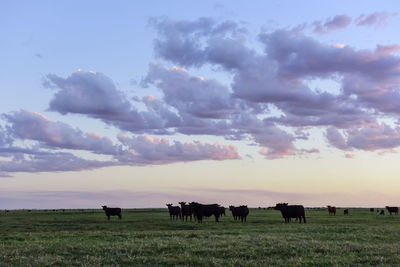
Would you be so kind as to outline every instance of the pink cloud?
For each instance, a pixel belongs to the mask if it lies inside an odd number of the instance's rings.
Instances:
[[[364,26],[379,25],[377,26],[384,25],[389,17],[397,16],[398,13],[378,12],[374,12],[374,13],[367,15],[363,14],[356,18],[355,23],[359,26]]]
[[[118,137],[120,141],[128,150],[117,157],[120,161],[133,164],[166,164],[176,162],[180,162],[202,160],[224,160],[241,159],[237,152],[237,148],[232,145],[207,144],[199,141],[182,143],[177,141],[171,144],[166,138],[157,138],[149,136],[144,136],[128,137],[120,134]]]
[[[331,32],[337,30],[345,28],[350,24],[352,20],[350,16],[344,15],[337,15],[337,16],[327,19],[324,24],[320,21],[317,21],[313,23],[314,27],[314,33],[321,34],[326,34]]]

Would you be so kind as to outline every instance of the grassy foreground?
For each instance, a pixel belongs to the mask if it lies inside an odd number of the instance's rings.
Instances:
[[[318,266],[337,265],[400,265],[400,216],[380,216],[365,209],[350,209],[350,215],[345,217],[339,208],[337,216],[329,216],[326,210],[306,210],[307,224],[299,224],[295,222],[286,225],[277,210],[251,209],[247,223],[234,222],[229,212],[217,225],[212,217],[201,224],[177,221],[170,222],[167,209],[141,209],[123,210],[122,221],[113,216],[109,222],[101,209],[97,210],[33,211],[13,211],[0,213],[0,266],[38,265],[107,266],[126,265],[135,266],[148,265],[152,266],[181,265],[223,266],[230,265],[240,266],[295,265],[314,265]]]

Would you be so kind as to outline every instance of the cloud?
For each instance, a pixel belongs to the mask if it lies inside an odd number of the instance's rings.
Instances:
[[[342,29],[347,27],[351,23],[352,19],[352,18],[346,15],[338,15],[334,17],[327,19],[324,23],[320,21],[317,21],[313,23],[314,27],[314,33],[321,34],[326,34],[336,30]]]
[[[120,135],[118,139],[120,143],[115,144],[107,137],[103,137],[93,132],[85,133],[62,122],[55,122],[39,113],[23,110],[3,115],[7,122],[6,127],[0,127],[0,177],[9,177],[11,173],[20,172],[53,172],[76,171],[119,165],[130,166],[160,164],[168,164],[176,162],[185,162],[203,160],[225,160],[240,159],[236,146],[231,145],[208,144],[197,141],[184,143],[175,141],[171,145],[167,139],[141,135],[130,137]],[[82,154],[81,151],[89,151],[105,157],[101,160],[92,160],[90,154]],[[65,152],[67,148],[75,153]]]
[[[349,45],[326,43],[305,35],[302,30],[309,24],[304,24],[296,29],[261,32],[254,39],[241,24],[231,21],[220,21],[210,18],[202,18],[195,20],[172,20],[165,18],[152,18],[149,23],[155,30],[154,51],[160,62],[149,64],[147,75],[137,84],[152,93],[143,97],[135,96],[133,100],[119,90],[111,78],[99,72],[79,70],[64,78],[51,73],[45,77],[43,85],[53,90],[54,94],[49,104],[49,110],[65,115],[78,114],[97,119],[126,133],[113,142],[111,138],[92,132],[85,132],[59,121],[53,121],[42,114],[23,110],[3,114],[4,125],[0,123],[0,157],[1,175],[6,176],[14,172],[66,171],[115,165],[125,165],[129,166],[207,160],[220,160],[241,159],[237,149],[231,145],[208,144],[197,141],[184,143],[172,140],[174,134],[195,135],[198,141],[204,135],[246,142],[259,147],[259,153],[267,159],[272,159],[320,152],[317,148],[306,149],[297,147],[296,140],[307,141],[308,135],[304,133],[304,129],[318,128],[324,130],[328,144],[347,153],[354,150],[373,151],[387,151],[400,147],[399,128],[379,122],[382,117],[397,121],[400,115],[399,101],[400,70],[399,45],[377,45],[373,50],[357,49]],[[339,15],[313,24],[315,33],[326,33],[349,26],[352,19],[345,15]],[[382,23],[393,14],[385,13],[375,13],[356,18],[357,25],[370,25]],[[336,92],[311,88],[310,83],[315,80],[334,80],[338,87]],[[224,83],[203,73],[205,69],[216,71],[215,77],[224,77]],[[102,161],[93,160],[91,152],[109,159]]]
[[[393,142],[377,142],[370,147],[363,144],[367,136],[377,134],[374,130],[381,116],[388,116],[395,119],[400,115],[397,103],[400,99],[397,88],[400,83],[400,59],[395,53],[399,47],[395,44],[389,46],[377,45],[375,50],[360,50],[348,45],[325,43],[304,35],[300,29],[296,31],[278,30],[260,33],[255,40],[248,42],[249,32],[239,24],[231,21],[219,21],[209,18],[177,21],[166,18],[152,18],[150,23],[157,33],[154,42],[154,50],[159,59],[174,64],[167,68],[165,62],[150,63],[147,74],[139,85],[159,92],[132,101],[117,89],[112,80],[101,73],[78,71],[65,78],[54,75],[47,75],[46,85],[56,90],[49,109],[64,114],[72,113],[85,115],[134,134],[135,146],[144,143],[155,150],[152,158],[144,152],[131,147],[127,150],[114,154],[120,160],[128,159],[133,162],[166,162],[161,155],[166,151],[175,151],[181,144],[175,143],[166,145],[147,143],[142,140],[142,136],[170,134],[221,136],[228,140],[241,140],[259,146],[259,152],[268,159],[318,152],[318,148],[300,149],[295,146],[297,140],[307,140],[307,135],[297,134],[302,129],[315,127],[327,130],[326,135],[328,143],[337,148],[346,151],[357,149],[372,151],[397,147],[396,135],[387,129],[384,134],[388,139],[394,138]],[[353,19],[345,15],[338,15],[321,22],[314,23],[315,32],[326,33],[347,27]],[[335,80],[339,87],[336,92],[314,89],[309,86],[310,80]],[[232,80],[224,84],[215,79],[210,79],[205,75],[192,74],[195,67],[200,74],[204,68],[210,68]],[[191,143],[199,149],[192,159],[214,157],[204,152],[205,148],[196,143]],[[96,151],[88,141],[94,138],[83,133],[76,134],[90,151]],[[29,137],[48,145],[56,145],[48,137],[41,135]],[[70,147],[74,140],[63,136],[61,146]],[[13,135],[24,137],[25,133],[14,126]],[[257,40],[263,50],[256,50],[249,44]],[[64,127],[59,124],[45,123],[53,127]],[[173,162],[181,160],[177,155]],[[234,153],[226,158],[235,158]],[[72,134],[76,129],[69,130]]]
[[[111,79],[101,73],[78,71],[67,78],[63,78],[55,75],[47,75],[45,85],[52,88],[57,91],[50,103],[49,111],[56,111],[65,114],[69,113],[86,115],[90,117],[100,119],[106,123],[111,124],[123,130],[138,132],[142,132],[146,130],[166,134],[165,129],[169,127],[174,127],[179,123],[179,119],[173,111],[169,110],[162,105],[157,106],[157,110],[151,109],[143,111],[139,111],[136,107],[132,105],[125,95],[118,91]]]
[[[59,89],[52,100],[51,99],[49,110],[53,111],[57,111],[63,114],[71,113],[88,114],[97,117],[117,117],[122,114],[129,112],[130,108],[130,104],[120,92],[118,92],[112,80],[106,76],[100,73],[77,71],[69,77],[65,79],[53,74],[46,75],[47,82],[52,85],[52,88]]]
[[[328,128],[326,136],[330,144],[342,150],[351,150],[378,151],[376,150],[390,151],[399,146],[400,146],[400,127],[393,128],[385,124],[376,124],[374,125],[366,126],[358,128],[344,130],[346,136],[344,136],[336,129],[332,127]]]
[[[268,54],[268,58],[277,66],[278,75],[285,78],[312,77],[318,76],[321,77],[328,77],[336,73],[345,74],[358,74],[372,77],[378,79],[386,78],[398,73],[399,58],[393,56],[389,56],[376,51],[360,50],[358,51],[351,47],[337,48],[317,41],[309,37],[294,35],[287,31],[278,30],[269,34],[260,34],[260,40],[265,46],[265,52]]]
[[[157,32],[157,37],[154,41],[154,48],[156,55],[170,61],[186,67],[198,67],[210,61],[217,62],[227,68],[236,67],[243,64],[241,61],[237,61],[234,55],[241,54],[243,59],[251,53],[244,45],[247,30],[236,23],[232,21],[228,21],[218,22],[211,18],[204,17],[193,21],[188,21],[184,20],[178,21],[172,20],[165,18],[151,18],[150,23]]]
[[[95,133],[87,133],[85,134],[81,131],[61,122],[53,122],[50,119],[39,113],[30,112],[25,110],[3,115],[10,124],[9,131],[14,137],[23,140],[35,140],[46,146],[56,148],[72,149],[87,150],[102,154],[115,154],[119,147],[113,145],[112,141],[107,137],[103,137]]]
[[[332,127],[332,126],[328,128],[326,132],[326,136],[329,143],[333,146],[342,150],[347,150],[348,148],[345,139],[341,133],[334,127]]]
[[[0,161],[0,166],[1,172],[9,176],[10,174],[18,172],[29,172],[33,173],[38,172],[57,172],[74,171],[87,170],[110,166],[116,165],[116,162],[106,161],[88,160],[76,156],[70,153],[59,152],[43,153],[35,153],[35,151],[31,151],[30,154],[26,153],[20,154],[14,154],[11,161]]]
[[[150,64],[149,70],[144,82],[153,84],[159,89],[161,90],[164,96],[163,99],[167,104],[174,107],[180,114],[185,113],[189,114],[194,117],[203,118],[217,119],[225,117],[234,110],[234,100],[231,98],[229,88],[220,84],[217,80],[210,80],[198,77],[190,76],[187,72],[181,71],[175,66],[168,70],[159,64]]]
[[[389,55],[394,52],[400,50],[400,45],[386,45],[388,46],[382,45],[377,45],[376,49],[376,53],[382,55]]]
[[[118,138],[127,148],[126,152],[118,157],[121,162],[131,162],[134,164],[166,164],[176,162],[181,162],[203,160],[217,160],[240,159],[236,147],[231,145],[207,144],[197,141],[190,143],[182,143],[176,140],[172,145],[166,138],[156,138],[149,136],[144,136],[128,137],[123,135],[119,135]]]
[[[386,24],[387,21],[390,17],[397,16],[397,13],[379,12],[375,12],[368,15],[363,14],[356,18],[355,23],[358,26],[369,26],[373,25],[380,26]]]

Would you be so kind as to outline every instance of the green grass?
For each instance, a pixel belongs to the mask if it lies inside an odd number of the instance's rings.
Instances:
[[[285,224],[278,211],[251,209],[247,223],[234,222],[230,214],[222,218],[220,223],[215,223],[213,218],[204,220],[204,224],[176,221],[170,222],[167,209],[147,209],[123,210],[122,221],[113,216],[109,222],[101,209],[97,210],[33,211],[13,211],[0,213],[0,266],[55,266],[111,266],[119,265],[140,266],[147,265],[154,266],[177,265],[223,266],[232,265],[238,266],[301,265],[313,266],[347,265],[365,266],[372,265],[400,265],[400,216],[380,216],[365,209],[350,209],[350,215],[345,217],[340,209],[337,216],[329,216],[326,210],[306,210],[307,224],[299,224],[293,220],[291,224]]]

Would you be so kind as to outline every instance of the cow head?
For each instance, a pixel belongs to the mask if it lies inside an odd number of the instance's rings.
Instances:
[[[186,202],[182,202],[184,201],[180,202],[179,203],[179,204],[184,206],[185,204],[186,206]]]
[[[107,209],[107,206],[102,206],[102,209],[105,210]]]
[[[169,208],[172,207],[172,204],[167,204],[165,205]]]
[[[276,210],[281,210],[287,207],[288,203],[277,203],[275,207],[273,208]]]

